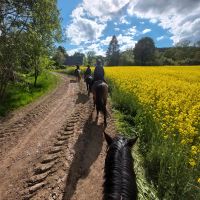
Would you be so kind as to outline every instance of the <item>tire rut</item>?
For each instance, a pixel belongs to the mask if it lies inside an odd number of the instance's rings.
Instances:
[[[21,199],[21,192],[23,189],[24,180],[29,176],[30,170],[41,157],[43,155],[45,155],[49,147],[55,142],[52,148],[48,157],[42,162],[44,162],[40,169],[38,165],[38,172],[36,169],[36,174],[43,174],[53,170],[57,163],[58,158],[50,156],[61,151],[59,148],[65,145],[64,136],[67,137],[65,133],[59,139],[56,143],[55,141],[55,137],[63,128],[65,126],[69,116],[73,115],[76,109],[75,108],[78,91],[78,87],[76,83],[72,82],[70,84],[70,77],[65,77],[65,79],[55,91],[48,95],[36,104],[37,109],[35,109],[35,105],[28,109],[29,113],[21,113],[19,118],[9,120],[8,124],[3,123],[3,129],[1,126],[1,130],[7,130],[2,134],[9,134],[15,131],[15,132],[9,139],[4,139],[0,148],[0,199],[4,200],[13,199]],[[41,117],[37,118],[37,122],[31,119],[32,124],[24,124],[24,127],[18,126],[19,121],[20,122],[26,123],[26,116],[33,116],[30,112],[36,114],[37,112],[41,113]],[[44,107],[49,107],[48,111],[40,110],[36,110]],[[73,121],[78,120],[78,116],[72,118]],[[42,175],[38,179],[44,179],[46,175]],[[45,167],[45,163],[53,163],[53,165],[49,164]],[[43,107],[39,106],[40,103],[44,104]],[[41,186],[36,186],[37,188]]]
[[[31,127],[32,127],[38,124],[43,117],[51,110],[53,105],[57,98],[62,98],[63,94],[64,88],[67,88],[69,84],[69,81],[67,81],[62,78],[62,82],[63,82],[56,90],[45,97],[41,98],[41,101],[34,103],[28,111],[23,114],[18,118],[15,121],[11,120],[11,122],[5,120],[1,122],[0,133],[0,155],[7,151],[14,146],[23,133],[30,131]]]
[[[57,107],[52,107],[59,98],[63,98],[62,94],[67,84],[71,84],[67,80],[60,91],[56,91],[43,100],[44,105],[36,104],[35,111],[31,109],[30,112],[26,113],[16,120],[0,129],[0,136],[5,145],[10,144],[9,140],[5,139],[3,135],[5,132],[6,138],[16,137],[15,143],[6,148],[12,150],[8,159],[7,163],[4,162],[0,169],[6,170],[7,175],[0,174],[1,183],[9,176],[8,173],[14,169],[14,165],[22,162],[23,167],[14,170],[21,170],[13,180],[7,181],[7,193],[3,195],[2,200],[21,199],[26,200],[31,199],[36,200],[40,199],[45,200],[65,200],[102,199],[103,166],[106,146],[104,142],[103,135],[104,128],[102,115],[96,122],[96,114],[93,109],[92,97],[88,98],[85,92],[79,90],[83,90],[82,86],[78,89],[78,83],[71,82],[72,88],[68,96],[75,96],[70,99],[66,98],[62,99]],[[28,158],[16,156],[12,156],[30,149],[35,152]],[[114,135],[115,133],[114,123],[111,118],[106,129],[109,134]],[[54,132],[50,136],[46,136],[46,131]],[[34,140],[32,146],[27,146],[27,144],[31,144],[30,139]],[[20,148],[12,147],[17,143]],[[30,125],[38,127],[32,130]],[[83,195],[88,188],[90,192]],[[39,143],[45,143],[45,148]],[[4,158],[8,155],[3,152]],[[24,149],[19,146],[26,145]],[[50,114],[43,119],[48,112]],[[39,119],[32,116],[40,116]],[[26,117],[32,119],[27,121]],[[56,121],[63,121],[57,124]],[[17,141],[22,141],[22,145]],[[69,111],[65,113],[68,107]],[[37,132],[41,130],[42,134]],[[56,110],[51,111],[52,108]],[[47,130],[51,128],[54,130]],[[54,127],[54,122],[56,127]]]
[[[80,114],[83,110],[86,114],[87,107],[82,104],[79,104],[72,115],[68,119],[65,126],[59,131],[52,146],[49,150],[43,157],[40,162],[36,165],[32,171],[32,174],[30,179],[26,181],[25,188],[26,188],[23,195],[23,200],[32,199],[59,199],[58,194],[59,194],[61,199],[63,193],[64,183],[66,176],[67,170],[68,170],[73,157],[73,146],[76,141],[76,139],[79,135],[84,121],[85,114]],[[57,188],[58,191],[55,192],[55,188]]]

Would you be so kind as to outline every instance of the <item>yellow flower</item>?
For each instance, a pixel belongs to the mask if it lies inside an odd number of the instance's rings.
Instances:
[[[192,146],[191,149],[191,153],[194,155],[196,155],[198,151],[198,150],[197,146]]]
[[[168,139],[168,135],[164,135],[164,139]]]
[[[181,144],[186,144],[186,140],[184,138],[182,141],[181,139]]]
[[[193,159],[189,159],[189,164],[193,167],[196,165],[196,161]]]
[[[198,177],[197,182],[200,183],[200,178],[199,179]]]
[[[116,67],[105,67],[106,78],[110,79],[118,90],[119,94],[119,103],[128,104],[140,112],[142,111],[142,117],[138,120],[145,121],[145,116],[150,116],[158,129],[152,131],[162,134],[162,140],[173,139],[169,145],[179,145],[175,142],[177,138],[182,145],[180,150],[186,155],[191,155],[191,159],[189,161],[189,165],[193,167],[199,165],[199,161],[193,159],[199,157],[200,149],[200,136],[198,136],[199,132],[200,116],[199,109],[200,111],[200,94],[199,90],[200,86],[200,67],[194,67],[190,66],[186,67],[131,67],[120,66]],[[129,102],[133,102],[132,106]],[[143,127],[144,123],[140,125]],[[124,96],[124,99],[120,98]],[[125,101],[127,96],[127,102]],[[187,144],[187,148],[185,148]],[[185,152],[189,150],[189,152]]]

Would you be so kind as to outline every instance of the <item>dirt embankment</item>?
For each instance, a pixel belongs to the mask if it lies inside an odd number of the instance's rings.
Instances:
[[[84,84],[80,89],[78,84],[70,77],[62,76],[62,80],[56,90],[42,98],[36,102],[14,113],[5,119],[1,119],[0,124],[0,200],[27,199],[45,199],[49,200],[53,199],[60,200],[58,199],[66,200],[70,199],[77,200],[85,200],[87,199],[98,200],[102,199],[103,167],[105,156],[105,149],[106,145],[103,138],[104,127],[102,118],[96,121],[96,114],[93,110],[91,97],[87,97]],[[109,117],[106,132],[112,135],[115,135],[114,121]]]

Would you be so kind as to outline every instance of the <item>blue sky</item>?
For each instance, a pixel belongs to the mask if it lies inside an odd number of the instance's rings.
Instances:
[[[120,46],[120,50],[123,51],[129,48],[133,48],[136,42],[143,37],[148,36],[153,38],[156,46],[159,47],[168,47],[173,45],[182,40],[189,40],[193,42],[200,40],[200,0],[139,0],[103,0],[99,1],[93,0],[58,0],[58,7],[60,11],[62,19],[62,26],[64,34],[66,37],[66,41],[60,44],[65,47],[67,51],[70,55],[77,51],[85,53],[92,50],[93,51],[100,55],[104,55],[107,49],[112,36],[112,35],[116,35]]]

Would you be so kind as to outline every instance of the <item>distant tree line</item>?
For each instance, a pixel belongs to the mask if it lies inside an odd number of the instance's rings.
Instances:
[[[114,36],[110,42],[106,55],[106,63],[108,66],[127,65],[139,65],[143,66],[152,65],[161,65],[159,66],[166,65],[200,65],[200,41],[198,41],[194,44],[192,44],[187,40],[177,43],[174,47],[164,48],[156,48],[153,39],[149,37],[144,37],[138,41],[133,49],[129,49],[120,53],[119,48],[118,42],[116,36]]]
[[[50,56],[53,50],[53,43],[61,41],[61,32],[60,23],[59,12],[57,8],[57,0],[30,0],[26,1],[22,0],[1,0],[0,3],[0,73],[0,99],[2,100],[5,95],[7,87],[11,82],[15,82],[20,75],[31,73],[33,74],[35,78],[34,84],[36,87],[37,80],[42,68],[49,65],[51,63]]]
[[[95,63],[97,58],[101,59],[104,64],[108,66],[132,66],[136,65],[141,66],[156,65],[160,66],[167,65],[200,65],[200,41],[193,44],[186,40],[178,43],[175,46],[166,48],[157,48],[152,38],[148,37],[141,38],[135,45],[135,47],[131,49],[128,49],[120,53],[117,37],[114,35],[111,40],[108,46],[105,57],[96,55],[95,51],[89,51],[85,54],[76,52],[72,56],[68,56],[64,48],[59,46],[53,58],[58,67],[62,67],[64,65],[77,65],[75,64],[84,65],[89,65],[93,66]]]
[[[116,39],[114,40],[112,39],[109,45],[108,50],[106,55],[107,65],[142,65],[140,66],[150,65],[200,65],[200,41],[196,42],[195,44],[191,44],[190,41],[186,40],[178,43],[173,47],[165,48],[156,48],[153,39],[149,37],[145,37],[141,39],[138,41],[133,49],[129,49],[125,51],[121,52],[119,52],[119,46],[116,41],[117,40],[115,36],[112,37]]]
[[[65,68],[66,65],[72,66],[73,65],[81,65],[88,66],[86,65],[94,66],[96,62],[97,58],[98,59],[102,60],[103,64],[105,62],[105,58],[103,56],[97,55],[96,54],[94,51],[89,51],[85,54],[79,52],[75,52],[73,55],[69,56],[66,51],[64,47],[60,46],[58,46],[56,50],[52,59],[54,62],[54,66],[55,64],[56,68]]]

